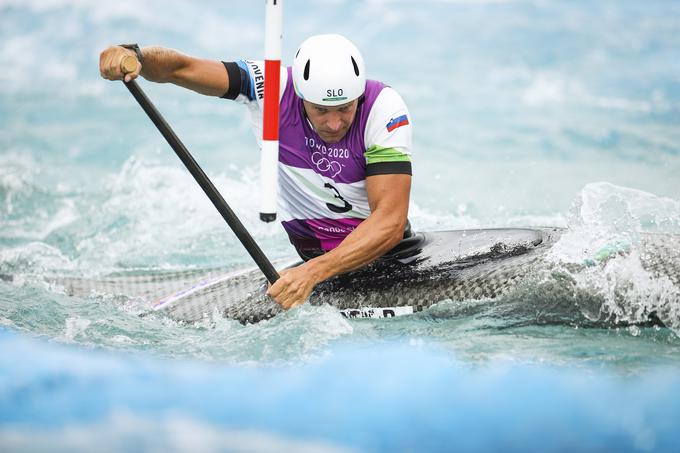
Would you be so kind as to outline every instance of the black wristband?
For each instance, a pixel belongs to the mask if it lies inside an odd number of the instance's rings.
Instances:
[[[144,57],[138,44],[134,43],[132,44],[119,44],[119,46],[134,51],[139,62],[142,64],[144,63]]]

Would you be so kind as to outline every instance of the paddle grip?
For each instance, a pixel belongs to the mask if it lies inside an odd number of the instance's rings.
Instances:
[[[131,55],[125,55],[121,61],[120,65],[121,71],[125,74],[131,73],[136,71],[139,63],[136,57]]]

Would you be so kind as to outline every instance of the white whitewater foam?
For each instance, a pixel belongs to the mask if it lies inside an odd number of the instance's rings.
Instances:
[[[31,242],[20,246],[0,248],[0,270],[5,273],[9,274],[26,273],[41,273],[51,269],[73,269],[75,264],[58,249],[54,247],[41,242]]]
[[[567,221],[568,230],[552,249],[550,255],[556,262],[581,263],[589,259],[593,259],[598,252],[608,247],[623,247],[634,245],[639,239],[639,233],[657,233],[680,234],[680,202],[669,198],[659,197],[649,193],[634,189],[616,186],[605,182],[587,184],[573,202]]]
[[[640,257],[636,250],[629,254],[612,259],[600,266],[589,267],[575,275],[577,286],[591,293],[594,289],[604,300],[599,317],[612,319],[618,322],[646,322],[650,313],[655,312],[661,321],[680,335],[680,288],[676,287],[666,276],[656,277],[642,267]]]
[[[656,277],[643,268],[637,245],[641,239],[640,233],[657,233],[680,234],[680,202],[633,189],[620,187],[607,183],[594,183],[586,186],[574,201],[568,221],[568,229],[547,255],[556,264],[587,264],[585,268],[573,275],[578,288],[600,295],[604,301],[599,313],[583,313],[592,318],[603,317],[626,322],[645,322],[648,314],[655,312],[665,325],[680,333],[680,290],[665,276]]]

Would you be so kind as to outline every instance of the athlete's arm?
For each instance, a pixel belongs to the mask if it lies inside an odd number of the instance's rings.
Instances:
[[[128,74],[130,80],[140,75],[150,81],[161,83],[171,83],[210,96],[222,96],[229,90],[229,78],[223,62],[198,58],[186,55],[174,50],[160,47],[145,47],[141,49],[144,63],[139,65],[135,72]],[[121,64],[123,58],[129,55],[136,57],[135,51],[118,46],[113,46],[104,50],[100,55],[100,72],[102,77],[109,80],[123,80],[126,74],[122,73]]]
[[[316,284],[336,275],[356,269],[366,265],[378,258],[398,244],[402,238],[407,220],[411,181],[411,176],[407,174],[385,174],[366,177],[366,185],[371,214],[350,234],[342,242],[338,247],[295,268],[281,271],[281,277],[267,292],[285,309],[292,308],[305,302]]]

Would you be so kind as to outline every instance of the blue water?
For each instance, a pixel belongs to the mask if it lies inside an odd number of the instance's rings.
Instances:
[[[148,302],[107,294],[71,299],[45,281],[45,275],[101,276],[113,272],[251,266],[250,259],[123,86],[98,77],[98,53],[109,44],[136,41],[143,45],[158,44],[213,59],[261,58],[263,48],[263,5],[258,2],[178,1],[114,2],[5,0],[0,5],[0,175],[0,274],[15,276],[14,283],[0,282],[0,451],[174,450],[253,451],[589,450],[672,451],[678,442],[680,345],[680,288],[643,270],[634,254],[617,257],[574,277],[579,286],[602,296],[602,313],[616,314],[607,328],[585,328],[573,322],[545,325],[527,293],[515,293],[498,305],[487,302],[443,303],[417,315],[390,320],[346,320],[332,307],[302,307],[253,326],[214,317],[190,326],[148,312]],[[288,64],[298,43],[311,34],[332,31],[350,36],[364,53],[369,75],[395,86],[410,107],[414,127],[414,185],[409,219],[417,230],[540,225],[568,226],[570,231],[555,248],[555,261],[578,264],[637,232],[680,233],[680,2],[578,1],[287,2],[285,6],[284,60]],[[258,152],[242,106],[142,80],[144,88],[272,260],[293,255],[281,226],[260,223],[256,205]],[[643,308],[659,310],[667,327],[628,327],[624,322],[637,321]]]

